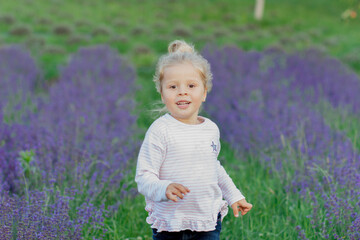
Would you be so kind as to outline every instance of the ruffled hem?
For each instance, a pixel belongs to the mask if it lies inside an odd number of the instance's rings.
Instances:
[[[167,222],[169,221],[157,219],[153,217],[148,217],[147,221],[151,224],[152,222],[152,224],[151,228],[155,228],[159,232],[163,231],[174,232],[178,232],[183,230],[200,231],[211,231],[215,229],[216,221],[212,220],[194,220],[186,219],[182,220],[180,223],[176,224]]]
[[[221,220],[222,222],[224,218],[228,213],[228,204],[226,203],[220,208],[219,212],[221,213]]]
[[[228,209],[227,204],[225,204],[216,212],[212,220],[204,220],[186,219],[186,218],[181,220],[181,221],[172,220],[171,222],[163,219],[159,219],[151,214],[147,217],[147,223],[151,224],[151,228],[155,228],[158,232],[165,231],[172,232],[176,232],[185,230],[198,231],[210,231],[215,230],[216,223],[217,219],[217,215],[220,211],[221,215],[221,222],[226,215],[227,215],[228,211]]]

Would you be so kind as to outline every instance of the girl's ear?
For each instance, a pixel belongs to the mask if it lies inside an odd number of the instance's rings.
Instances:
[[[203,98],[203,102],[205,102],[207,95],[207,88],[205,88],[205,90]]]

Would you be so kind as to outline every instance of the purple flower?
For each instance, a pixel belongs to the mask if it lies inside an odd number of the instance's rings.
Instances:
[[[339,62],[317,52],[307,51],[290,55],[282,52],[271,51],[259,52],[245,52],[235,48],[226,48],[206,47],[203,52],[204,57],[210,62],[214,78],[213,89],[208,96],[204,109],[219,125],[223,139],[241,154],[255,154],[260,156],[270,173],[279,172],[283,179],[285,189],[300,195],[312,206],[312,213],[309,220],[316,235],[322,238],[337,233],[336,237],[355,233],[350,227],[354,219],[352,213],[360,210],[355,201],[360,195],[360,155],[352,146],[351,141],[342,133],[332,129],[326,124],[321,114],[314,106],[326,100],[334,107],[348,108],[358,113],[360,106],[360,98],[358,94],[360,87],[360,79]],[[307,238],[301,227],[298,231],[300,238]],[[325,208],[327,212],[323,215],[319,210]],[[292,169],[293,175],[289,177],[288,169]]]
[[[61,69],[59,80],[47,89],[43,88],[49,94],[40,96],[35,94],[35,88],[42,87],[38,83],[41,76],[29,54],[18,48],[14,48],[7,51],[0,50],[0,92],[4,90],[4,94],[0,94],[0,239],[5,239],[9,236],[16,236],[16,239],[79,239],[87,234],[93,234],[100,231],[104,233],[103,224],[107,212],[104,206],[94,206],[91,202],[103,202],[104,192],[117,190],[124,191],[120,183],[127,171],[127,164],[135,155],[140,143],[132,137],[136,130],[135,126],[136,118],[132,113],[135,105],[132,96],[134,89],[135,72],[133,67],[109,47],[99,46],[80,50],[72,56],[68,64]],[[53,189],[62,188],[62,194]],[[70,190],[65,186],[74,186]],[[81,199],[87,195],[86,201]],[[27,103],[22,107],[21,102]]]

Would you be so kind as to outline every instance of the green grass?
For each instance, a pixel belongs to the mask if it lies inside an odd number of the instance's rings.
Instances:
[[[9,16],[16,21],[11,24],[0,21],[0,36],[5,44],[12,43],[24,43],[28,36],[12,36],[9,31],[16,25],[28,25],[32,30],[31,36],[41,36],[45,41],[45,46],[50,45],[64,46],[67,55],[77,50],[78,46],[66,44],[68,37],[55,35],[53,31],[55,26],[64,25],[71,27],[73,33],[89,38],[87,45],[108,43],[133,60],[137,66],[151,66],[156,60],[158,56],[166,51],[166,45],[175,38],[184,38],[190,42],[194,42],[199,50],[209,41],[220,45],[236,45],[247,50],[255,49],[260,50],[276,45],[280,46],[289,51],[296,49],[301,49],[317,45],[323,46],[329,54],[349,60],[349,54],[358,49],[358,42],[360,38],[359,28],[360,24],[358,19],[347,21],[341,20],[341,13],[352,4],[346,0],[329,2],[324,0],[297,2],[293,0],[289,1],[282,0],[266,2],[264,18],[262,22],[256,22],[253,18],[254,0],[247,0],[240,3],[232,0],[220,1],[205,1],[194,2],[189,0],[181,1],[167,1],[163,0],[147,1],[68,1],[51,1],[40,0],[29,2],[22,1],[16,2],[4,1],[0,10],[0,16]],[[124,37],[128,39],[127,43],[111,41],[110,36],[93,36],[92,32],[99,26],[105,26],[111,30],[111,35]],[[133,48],[139,44],[149,46],[155,55],[149,58],[137,56]],[[190,36],[177,36],[174,30],[180,27],[189,30]],[[282,38],[294,37],[294,42],[287,45],[281,44]],[[349,65],[358,69],[357,58],[350,60]],[[306,41],[297,37],[298,33],[310,35]],[[140,34],[135,34],[135,29],[143,29]],[[45,70],[49,72],[55,72],[57,68]],[[240,32],[235,29],[244,28]]]
[[[319,107],[319,111],[321,111],[324,118],[327,124],[334,129],[338,130],[342,132],[350,139],[353,144],[353,147],[359,151],[360,151],[360,128],[359,130],[360,122],[360,116],[352,112],[350,108],[346,109],[347,108],[336,108],[332,107],[327,103],[322,103]]]

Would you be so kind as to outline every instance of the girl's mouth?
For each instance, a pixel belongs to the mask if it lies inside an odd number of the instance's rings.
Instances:
[[[175,103],[178,105],[187,105],[191,103],[187,101],[186,101],[180,101]]]
[[[189,106],[191,102],[187,101],[179,101],[175,103],[177,104],[175,105],[177,105],[179,109],[187,109]]]

